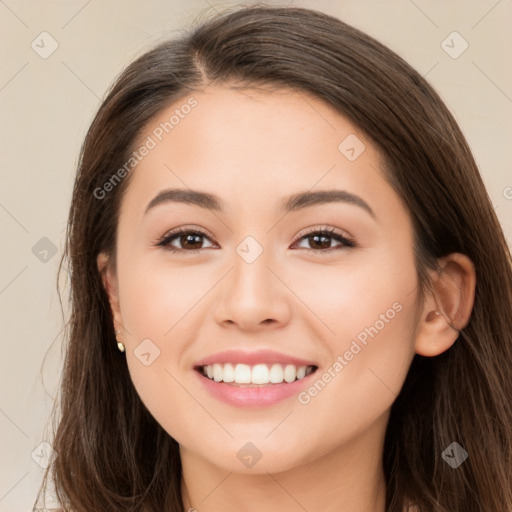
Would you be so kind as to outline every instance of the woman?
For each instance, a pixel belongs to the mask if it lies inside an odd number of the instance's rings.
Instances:
[[[136,60],[121,74],[99,110],[84,142],[70,212],[66,253],[71,265],[72,312],[62,386],[61,419],[52,445],[58,454],[50,469],[63,510],[198,511],[262,510],[504,512],[512,509],[512,277],[510,252],[463,134],[435,91],[402,59],[374,39],[332,17],[313,10],[256,6],[238,9],[209,20],[178,39],[165,42]]]

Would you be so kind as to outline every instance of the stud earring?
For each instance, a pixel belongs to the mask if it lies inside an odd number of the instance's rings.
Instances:
[[[125,347],[123,343],[119,341],[117,343],[118,348],[120,352],[125,352]],[[122,331],[116,330],[116,338],[118,334]]]

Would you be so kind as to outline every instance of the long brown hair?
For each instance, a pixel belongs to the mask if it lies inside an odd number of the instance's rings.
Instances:
[[[59,455],[46,472],[42,488],[51,476],[64,511],[182,511],[181,466],[177,442],[164,431],[140,400],[131,381],[124,356],[117,349],[109,304],[95,261],[101,251],[114,255],[120,200],[133,172],[128,174],[100,200],[97,191],[125,164],[147,122],[164,108],[211,83],[237,83],[243,86],[282,87],[308,92],[330,104],[362,130],[382,152],[387,179],[404,202],[413,220],[417,271],[422,291],[428,284],[426,269],[436,269],[436,259],[456,251],[467,255],[474,263],[477,275],[476,294],[471,319],[451,348],[435,358],[415,356],[401,391],[393,405],[386,433],[383,461],[387,485],[386,512],[402,512],[407,502],[416,503],[420,512],[503,512],[512,510],[512,269],[510,252],[469,147],[456,122],[434,89],[404,60],[371,37],[333,17],[311,9],[259,5],[236,7],[198,24],[181,37],[161,44],[136,60],[118,77],[95,117],[83,144],[70,210],[64,259],[69,261],[71,301],[67,349],[60,392],[60,419],[52,445]],[[455,470],[442,459],[442,452],[453,442],[459,443],[470,456]]]

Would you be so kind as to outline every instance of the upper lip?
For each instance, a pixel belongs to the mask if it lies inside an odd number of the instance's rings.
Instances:
[[[297,366],[318,366],[313,362],[293,356],[273,351],[265,350],[253,351],[228,350],[219,352],[206,357],[195,363],[194,367],[200,367],[214,364],[216,363],[221,364],[225,363],[254,365],[259,363],[266,364],[289,364]]]

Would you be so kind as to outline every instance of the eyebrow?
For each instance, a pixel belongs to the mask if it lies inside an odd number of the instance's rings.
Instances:
[[[332,190],[314,191],[316,192],[307,191],[298,193],[285,198],[281,203],[281,209],[286,212],[292,212],[316,205],[337,202],[348,203],[362,208],[374,218],[376,218],[374,211],[363,199],[358,196],[343,190],[331,189]],[[165,203],[172,202],[184,203],[193,205],[213,211],[224,212],[221,199],[217,196],[212,194],[190,189],[168,189],[160,192],[150,201],[145,210],[145,214],[158,205]]]

